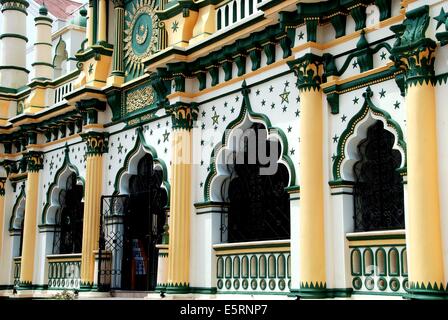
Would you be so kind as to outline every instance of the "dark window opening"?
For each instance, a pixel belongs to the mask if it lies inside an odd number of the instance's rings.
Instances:
[[[266,154],[269,156],[271,144],[265,140],[260,142],[259,135],[264,130],[263,137],[267,136],[265,128],[259,124],[254,124],[250,133],[255,135],[255,140],[250,138],[244,141],[244,163],[235,163],[230,169],[232,173],[228,191],[229,210],[227,216],[227,242],[237,242],[271,240],[290,239],[290,208],[289,195],[285,189],[288,185],[289,174],[285,165],[279,163],[276,173],[272,175],[260,175],[260,168],[270,166],[261,164],[258,155],[255,163],[251,164],[248,160],[252,158],[248,155],[248,150],[255,150],[248,147],[248,141],[256,141],[256,147],[257,155],[261,143],[266,143]],[[277,144],[279,158],[281,153],[281,146]]]
[[[53,253],[60,254],[65,254],[82,253],[82,247],[83,224],[84,204],[82,201],[83,195],[83,187],[77,184],[77,177],[75,173],[72,173],[67,179],[65,188],[60,191],[59,196],[59,203],[60,207],[56,214],[56,224],[58,229],[55,235],[53,243]]]
[[[358,146],[358,152],[360,159],[354,166],[355,183],[354,188],[355,226],[355,231],[369,231],[380,230],[401,229],[405,228],[404,219],[403,179],[397,170],[400,166],[401,162],[401,155],[397,150],[393,150],[394,138],[393,134],[384,129],[383,122],[378,121],[368,129],[367,138],[360,142]]]

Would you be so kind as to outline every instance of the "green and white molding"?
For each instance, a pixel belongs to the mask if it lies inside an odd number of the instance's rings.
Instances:
[[[293,61],[288,62],[289,67],[293,70],[297,78],[297,82],[296,84],[299,91],[303,91],[320,90],[320,86],[323,80],[323,61],[322,57],[316,55],[311,53],[307,53],[302,57]]]
[[[197,120],[199,111],[198,105],[196,103],[192,103],[176,102],[176,103],[166,108],[166,113],[172,116],[172,129],[182,129],[191,130],[194,124]]]
[[[400,126],[396,121],[392,119],[391,115],[385,111],[375,106],[371,99],[373,95],[372,91],[369,86],[363,96],[365,101],[361,109],[349,122],[346,128],[343,132],[339,140],[337,148],[337,155],[333,164],[333,180],[331,185],[344,184],[343,178],[341,173],[343,161],[346,157],[346,144],[350,137],[355,134],[356,127],[360,122],[368,116],[369,112],[371,112],[375,115],[380,117],[381,121],[383,121],[388,130],[393,132],[396,140],[395,145],[398,147],[404,157],[403,164],[399,170],[401,172],[405,172],[407,164],[406,153],[406,144],[404,140],[403,132]]]

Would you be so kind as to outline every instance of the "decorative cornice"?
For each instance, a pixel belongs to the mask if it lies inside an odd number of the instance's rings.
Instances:
[[[391,59],[395,64],[397,68],[402,68],[405,72],[405,84],[409,86],[426,83],[435,83],[435,75],[434,66],[436,43],[425,35],[430,22],[429,11],[429,6],[423,6],[410,11],[406,15],[406,19],[402,24],[393,26],[390,29],[396,34],[396,41],[392,49]]]
[[[315,55],[311,53],[307,53],[302,57],[294,61],[288,62],[289,67],[294,70],[294,72],[297,77],[297,82],[296,84],[299,91],[319,90],[323,80],[324,67],[322,57]]]
[[[108,145],[107,134],[100,132],[90,132],[81,134],[83,141],[87,143],[86,144],[87,149],[86,154],[87,157],[92,156],[96,156],[101,155],[104,153],[108,152]]]
[[[196,103],[189,104],[181,102],[178,102],[166,108],[166,112],[171,115],[172,119],[172,125],[173,129],[184,129],[191,130],[195,121],[197,120],[199,109]]]

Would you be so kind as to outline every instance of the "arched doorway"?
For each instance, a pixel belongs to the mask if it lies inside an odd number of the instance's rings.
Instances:
[[[139,290],[151,291],[155,289],[157,277],[157,262],[158,258],[156,245],[161,243],[164,226],[166,222],[166,218],[164,209],[168,202],[166,190],[162,188],[163,175],[161,170],[154,168],[154,164],[151,155],[145,154],[143,158],[139,161],[137,168],[137,174],[130,177],[129,182],[129,190],[128,211],[124,219],[124,237],[123,252],[122,275],[122,289]]]
[[[269,141],[265,139],[267,135],[266,128],[257,122],[244,132],[243,137],[239,144],[240,148],[234,154],[234,160],[228,169],[231,173],[222,187],[223,197],[229,205],[227,217],[227,242],[239,242],[290,239],[290,206],[289,195],[285,189],[289,182],[289,172],[284,164],[278,163],[277,170],[270,174],[264,174],[261,169],[268,167],[270,163],[264,163],[259,159],[260,154],[259,150],[263,147],[267,155],[275,154],[279,156],[275,159],[277,163],[281,154],[281,144],[277,141]],[[277,148],[276,153],[273,153],[273,148]]]
[[[84,210],[83,195],[83,189],[82,185],[77,184],[77,175],[73,171],[67,178],[65,185],[65,188],[60,189],[58,196],[59,207],[55,216],[55,222],[57,227],[53,241],[53,254],[65,254],[82,253],[83,219]]]
[[[402,161],[400,152],[393,149],[394,143],[394,135],[385,129],[382,121],[377,121],[367,129],[367,137],[358,144],[357,150],[360,160],[355,163],[353,169],[355,180],[353,192],[355,215],[355,231],[372,231],[394,229],[404,229],[404,208],[403,179],[398,170]]]

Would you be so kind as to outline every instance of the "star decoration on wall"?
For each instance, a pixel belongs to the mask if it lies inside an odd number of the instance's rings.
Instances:
[[[279,95],[281,99],[281,103],[289,103],[289,98],[290,92],[286,90],[286,86],[283,93]]]
[[[256,94],[256,96],[259,96],[260,95],[260,91],[261,90],[257,89]]]
[[[354,105],[355,104],[358,104],[359,100],[358,96],[357,98],[356,96],[353,100]]]
[[[177,31],[179,27],[179,23],[178,21],[174,21],[172,24],[171,28],[173,32],[177,32]]]
[[[231,109],[231,113],[234,113],[235,112],[235,108],[232,107]]]
[[[269,93],[270,91],[272,93],[274,89],[275,88],[271,85],[269,89]]]
[[[399,109],[400,107],[400,102],[396,101],[396,103],[394,105],[394,109]]]
[[[378,93],[380,94],[380,98],[384,98],[386,93],[387,92],[383,89]]]
[[[215,112],[214,116],[212,116],[213,125],[218,125],[219,123],[219,116],[216,111]]]
[[[123,149],[123,145],[120,143],[117,149],[118,149],[118,154],[121,154]]]
[[[266,105],[266,100],[263,99],[261,102],[261,105],[264,106]]]
[[[170,134],[166,129],[164,135],[163,133],[163,137],[164,141],[162,142],[167,142],[169,140],[169,136]]]
[[[381,60],[386,60],[387,56],[386,52],[383,52],[380,54]]]
[[[206,112],[204,110],[202,113],[202,117],[205,117],[206,116]]]
[[[287,129],[288,133],[290,133],[292,131],[292,127],[290,125]]]
[[[271,105],[271,109],[275,109],[275,103],[272,103]]]
[[[358,66],[358,62],[355,60],[352,65],[353,69],[357,68]]]
[[[339,138],[335,133],[335,136],[333,138],[333,143],[337,143],[339,139]]]
[[[300,117],[300,110],[297,110],[295,113],[296,118],[297,117]]]
[[[293,155],[295,154],[295,150],[293,147],[290,151],[290,154]]]
[[[283,106],[282,111],[285,112],[287,111],[287,106]]]
[[[448,17],[448,15],[444,10],[444,8],[441,8],[441,10],[438,16],[434,17],[434,18],[437,22],[436,30],[443,24],[445,24]]]
[[[238,102],[239,102],[239,96],[236,96],[235,101]]]
[[[300,40],[304,39],[304,35],[305,35],[303,31],[301,31],[298,35],[299,40]]]
[[[348,117],[344,114],[341,118],[342,122],[345,122],[347,118]]]

